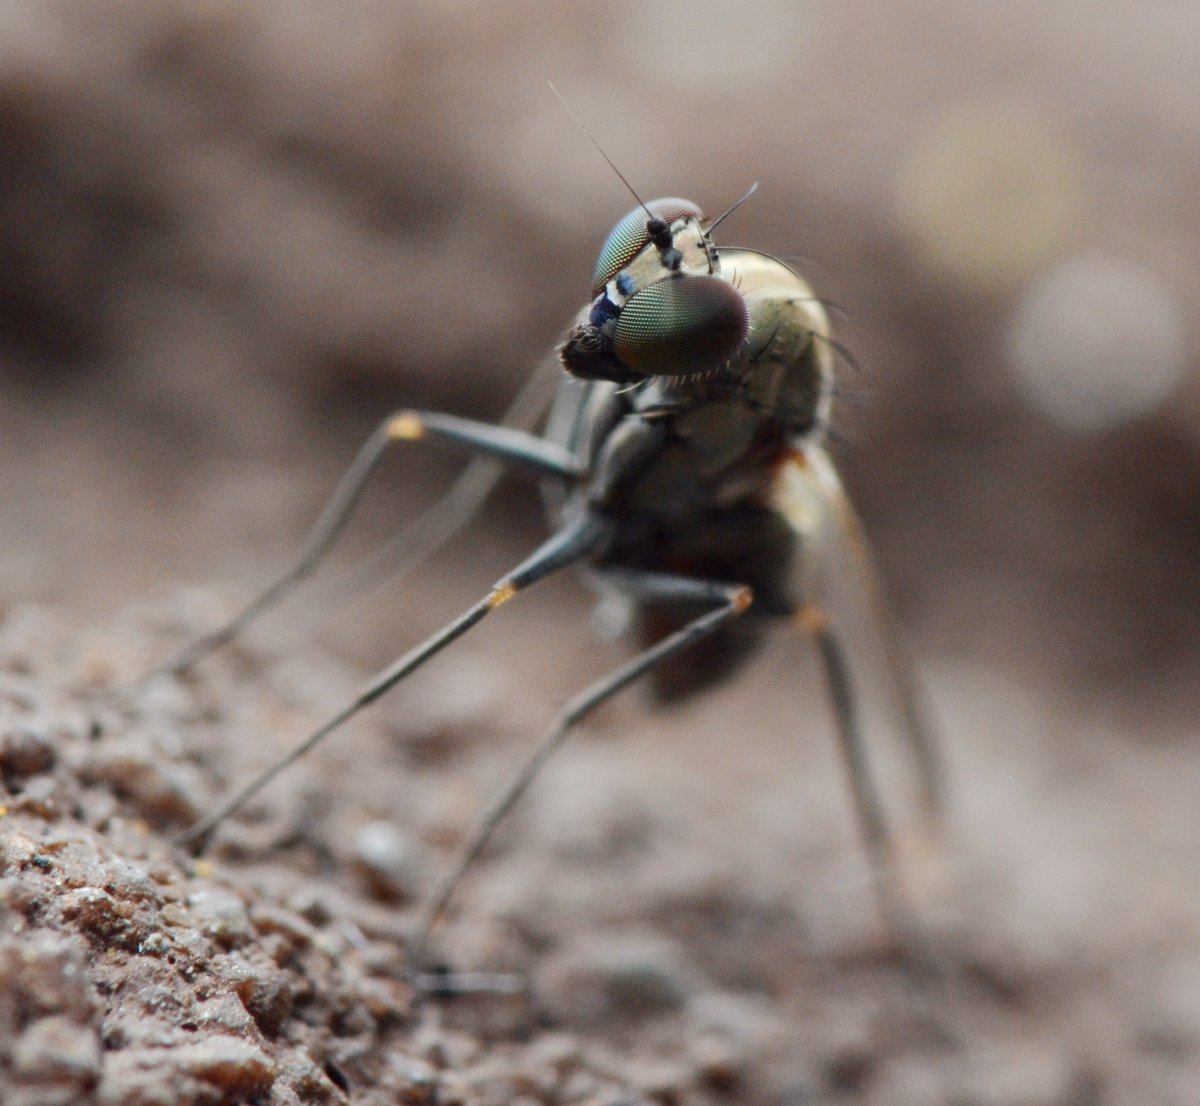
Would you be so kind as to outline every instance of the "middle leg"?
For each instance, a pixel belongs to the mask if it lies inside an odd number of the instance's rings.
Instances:
[[[749,608],[753,600],[750,587],[657,573],[609,569],[602,574],[639,601],[709,604],[713,607],[591,685],[568,702],[545,737],[511,779],[491,800],[459,847],[445,873],[418,908],[406,955],[410,979],[419,991],[438,994],[460,993],[480,989],[492,990],[494,977],[443,973],[429,970],[425,962],[428,941],[463,876],[483,851],[501,821],[526,792],[548,760],[563,743],[575,726],[599,705],[654,668],[709,635]],[[486,981],[482,987],[471,986],[476,979]]]

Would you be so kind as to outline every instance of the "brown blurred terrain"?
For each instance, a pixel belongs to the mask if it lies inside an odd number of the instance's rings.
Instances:
[[[1200,734],[1200,450],[1197,10],[1193,4],[784,3],[512,4],[171,0],[0,0],[0,593],[3,818],[0,822],[0,1085],[4,1102],[305,1101],[721,1101],[1079,1105],[1200,1102]],[[835,328],[859,366],[843,365],[834,451],[872,535],[948,751],[951,807],[943,875],[920,890],[933,969],[881,958],[871,936],[871,907],[811,659],[782,642],[735,684],[664,714],[631,697],[603,711],[537,789],[458,904],[445,949],[455,963],[527,970],[543,1005],[537,1019],[480,1009],[410,1012],[393,963],[407,905],[484,796],[568,695],[614,660],[587,637],[584,588],[556,580],[495,619],[263,799],[257,821],[228,830],[209,868],[191,869],[164,838],[337,705],[359,680],[470,602],[542,536],[536,495],[509,481],[470,533],[412,579],[347,595],[321,582],[231,652],[124,712],[96,705],[96,690],[129,679],[217,620],[285,563],[357,444],[386,412],[408,403],[494,419],[582,302],[598,245],[632,201],[544,85],[552,79],[642,195],[684,194],[717,213],[758,179],[761,189],[717,237],[784,255],[836,305]],[[388,466],[329,574],[334,580],[448,483],[458,458],[418,448]],[[167,967],[167,938],[205,984]]]

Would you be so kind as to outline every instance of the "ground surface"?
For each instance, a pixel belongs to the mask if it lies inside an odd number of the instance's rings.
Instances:
[[[748,18],[721,2],[521,4],[178,0],[21,0],[0,4],[0,1074],[2,1103],[744,1102],[802,1106],[1191,1106],[1200,1100],[1200,614],[1200,352],[1194,4],[995,4],[761,3]],[[474,814],[567,697],[621,655],[591,638],[578,581],[551,580],[501,612],[273,786],[197,860],[169,838],[344,701],[363,678],[470,603],[544,535],[535,494],[514,480],[464,538],[408,579],[342,588],[342,573],[445,485],[455,458],[417,449],[387,465],[344,549],[309,593],[191,674],[113,702],[112,693],[215,624],[285,563],[347,459],[381,416],[411,404],[494,419],[584,296],[596,248],[632,202],[542,84],[553,78],[639,189],[721,209],[757,178],[761,189],[717,237],[786,255],[834,302],[834,329],[862,367],[841,364],[834,450],[883,564],[946,751],[949,805],[941,850],[915,852],[906,872],[920,925],[905,955],[883,945],[811,656],[782,639],[713,693],[658,713],[633,693],[601,710],[547,771],[457,897],[437,949],[454,966],[522,972],[534,997],[415,1005],[401,969],[411,913]]]
[[[1196,1003],[1196,759],[1164,734],[1153,752],[1099,727],[1048,750],[1041,736],[1065,724],[979,672],[945,672],[933,682],[943,724],[974,739],[952,757],[954,803],[944,859],[909,867],[922,923],[910,953],[897,956],[881,942],[834,766],[813,724],[798,745],[788,711],[765,709],[754,746],[731,737],[760,680],[700,702],[665,727],[629,704],[563,754],[459,898],[440,949],[454,965],[527,972],[533,998],[415,1003],[401,971],[409,906],[467,823],[481,790],[500,777],[547,703],[512,702],[505,664],[473,651],[447,662],[395,708],[291,772],[196,861],[168,839],[210,805],[223,788],[319,719],[353,687],[352,673],[313,650],[283,657],[248,649],[210,662],[194,680],[159,679],[122,708],[98,697],[173,639],[198,612],[195,604],[81,631],[34,607],[10,611],[0,641],[5,710],[0,745],[4,787],[0,1033],[5,1103],[432,1102],[804,1102],[1038,1104],[1191,1103],[1200,1073],[1200,1008]],[[766,679],[779,680],[784,664],[765,660]],[[451,686],[456,709],[439,714]]]

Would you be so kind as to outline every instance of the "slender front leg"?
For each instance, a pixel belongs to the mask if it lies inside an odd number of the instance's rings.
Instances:
[[[381,543],[379,547],[345,572],[337,583],[334,595],[348,594],[388,576],[395,583],[451,541],[471,520],[497,485],[504,470],[504,462],[490,454],[480,454],[473,457],[452,483],[436,500]],[[530,432],[545,414],[563,371],[558,359],[546,359],[523,385],[497,425]]]
[[[495,584],[488,594],[450,623],[374,677],[351,701],[275,763],[220,804],[206,817],[177,837],[177,843],[201,847],[216,826],[239,809],[278,774],[308,752],[362,709],[377,699],[504,603],[532,584],[552,573],[601,553],[609,541],[612,524],[602,516],[587,514],[554,535],[523,563]]]
[[[390,447],[397,442],[410,442],[429,436],[441,437],[507,463],[520,466],[542,475],[573,481],[580,475],[577,460],[566,450],[537,436],[517,430],[436,413],[407,410],[394,414],[384,421],[362,446],[310,532],[294,565],[252,600],[225,625],[189,644],[175,657],[152,670],[134,688],[161,674],[181,674],[202,658],[231,641],[259,617],[280,603],[295,587],[314,572],[348,522],[368,482]]]

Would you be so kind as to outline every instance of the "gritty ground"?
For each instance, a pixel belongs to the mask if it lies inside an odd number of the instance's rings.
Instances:
[[[160,678],[117,706],[108,694],[214,604],[192,601],[80,631],[39,608],[10,610],[1,635],[3,821],[0,825],[0,1073],[4,1103],[616,1103],[823,1102],[1069,1106],[1192,1102],[1200,1073],[1200,1010],[1195,1001],[1194,760],[1168,745],[1136,755],[1111,733],[1049,770],[1037,746],[1046,717],[988,718],[1009,692],[965,671],[936,681],[940,714],[974,740],[954,756],[952,782],[974,809],[953,815],[942,859],[908,866],[921,923],[905,952],[890,951],[880,935],[833,769],[817,748],[803,771],[779,773],[780,741],[731,757],[720,793],[688,765],[718,763],[720,738],[755,684],[699,703],[715,716],[715,741],[641,721],[644,740],[590,732],[547,776],[459,899],[442,951],[453,965],[525,973],[530,995],[416,1002],[402,970],[410,906],[468,822],[480,787],[503,774],[524,709],[506,705],[504,665],[469,652],[418,694],[280,780],[245,820],[225,825],[207,855],[196,859],[170,842],[233,781],[327,713],[353,685],[352,673],[314,650],[287,659],[245,648],[208,662],[194,679]],[[430,709],[449,683],[465,690],[447,721]],[[1154,838],[1126,833],[1153,815]]]

